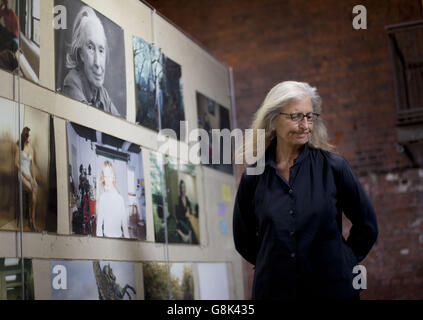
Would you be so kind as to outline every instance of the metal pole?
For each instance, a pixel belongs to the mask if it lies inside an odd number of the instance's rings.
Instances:
[[[21,172],[22,165],[21,152],[21,143],[22,145],[21,136],[21,123],[20,118],[21,112],[20,89],[20,61],[19,57],[20,47],[20,36],[18,39],[17,60],[18,60],[17,75],[18,87],[17,91],[18,109],[18,124],[19,162],[18,178],[19,188],[19,213],[20,235],[20,249],[21,271],[21,278],[22,296],[22,300],[25,300],[25,279],[24,270],[23,243],[23,198]],[[20,18],[20,5],[21,1],[18,1],[17,3],[18,21]],[[20,29],[20,24],[19,22],[19,28]],[[20,30],[18,34],[19,37]]]
[[[163,182],[162,175],[160,175],[160,181],[162,193],[162,202],[164,219],[165,235],[165,261],[166,259],[168,278],[167,276],[168,288],[168,296],[170,301],[172,299],[172,295],[170,277],[170,266],[168,246],[168,239],[167,216],[167,205],[166,207],[164,192],[166,192],[166,187]],[[159,132],[162,129],[161,116],[162,99],[161,96],[159,78],[157,74],[155,74],[156,79],[156,103],[158,110],[158,118]],[[154,8],[152,11],[152,41],[153,45],[156,45],[155,20],[156,15],[156,11]],[[165,159],[163,155],[161,159]],[[159,60],[157,63],[160,63],[160,58]],[[164,163],[163,166],[164,169]]]

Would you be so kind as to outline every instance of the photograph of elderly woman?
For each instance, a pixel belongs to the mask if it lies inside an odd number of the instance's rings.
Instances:
[[[126,119],[126,87],[124,41],[123,30],[113,22],[92,8],[77,0],[56,0],[55,5],[61,5],[66,8],[67,20],[67,29],[55,29],[56,79],[56,90],[77,100]]]
[[[136,122],[141,125],[150,129],[157,131],[161,129],[171,129],[175,131],[178,140],[181,140],[180,131],[180,122],[185,120],[182,86],[182,71],[180,65],[164,55],[160,48],[149,44],[139,37],[133,37],[134,59],[134,67],[136,87]]]
[[[145,300],[194,300],[194,281],[192,267],[192,263],[170,263],[170,274],[168,274],[168,269],[166,263],[148,263],[143,265],[144,289]],[[170,277],[170,293],[168,286],[168,277]]]
[[[36,83],[39,83],[40,43],[40,0],[0,0],[0,68],[4,69],[11,72],[19,72],[21,76]]]
[[[156,242],[165,242],[165,217],[167,220],[167,237],[169,243],[199,244],[199,208],[198,204],[195,165],[189,164],[180,164],[174,159],[155,152],[150,152],[150,172],[153,203],[153,213]]]
[[[34,280],[32,264],[32,259],[8,258],[0,258],[0,300],[34,300]],[[23,288],[22,287],[22,278],[24,279]],[[22,260],[23,262],[23,276],[22,273]]]
[[[145,188],[141,147],[137,145],[111,136],[95,130],[67,121],[67,128],[69,163],[69,190],[70,218],[72,222],[72,229],[74,233],[101,237],[145,239],[146,235]]]
[[[228,150],[223,147],[224,140],[220,137],[220,157],[217,157],[218,163],[213,163],[213,147],[212,143],[213,139],[212,132],[213,129],[218,129],[220,130],[227,129],[231,132],[230,116],[230,112],[228,108],[224,107],[213,100],[204,95],[199,92],[196,92],[197,108],[197,118],[198,128],[204,129],[207,133],[209,138],[209,162],[206,166],[229,174],[233,174],[232,157],[232,149]],[[225,152],[228,153],[226,156]]]
[[[50,263],[51,285],[51,296],[52,300],[136,300],[136,287],[134,269],[134,264],[130,262],[102,261],[68,261],[52,260]]]
[[[20,230],[19,179],[22,183],[22,214],[24,231],[40,232],[44,231],[57,232],[57,198],[55,152],[53,122],[49,114],[22,105],[19,112],[18,105],[14,102],[0,98],[0,198],[0,230]]]

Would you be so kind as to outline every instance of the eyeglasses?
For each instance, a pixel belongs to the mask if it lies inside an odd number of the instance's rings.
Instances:
[[[301,122],[305,117],[307,120],[307,122],[311,123],[316,120],[317,120],[320,115],[321,114],[310,112],[306,114],[300,113],[289,113],[291,114],[280,112],[280,114],[286,115],[290,116],[291,120],[295,122]]]

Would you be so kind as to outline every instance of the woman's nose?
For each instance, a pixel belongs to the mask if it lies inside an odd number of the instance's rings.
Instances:
[[[307,117],[303,117],[303,119],[299,122],[299,126],[305,129],[308,129],[309,125],[310,125],[307,119]]]
[[[94,57],[94,65],[97,67],[99,67],[100,55],[100,54],[99,50],[95,50]]]
[[[96,50],[94,57],[94,65],[97,66],[98,66],[98,53]]]

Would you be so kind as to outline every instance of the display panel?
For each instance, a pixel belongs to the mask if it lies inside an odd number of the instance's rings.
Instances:
[[[70,215],[72,222],[72,231],[77,234],[82,234],[103,237],[145,239],[146,235],[145,190],[141,147],[134,144],[97,131],[68,121],[67,125],[69,173],[70,185],[69,189]]]
[[[148,148],[156,151],[154,133],[128,122],[135,119],[138,125],[157,131],[164,129],[173,129],[180,140],[185,138],[180,131],[180,121],[195,118],[195,90],[203,90],[205,84],[212,98],[222,102],[228,97],[227,68],[222,66],[177,29],[141,2],[129,3],[123,7],[114,3],[103,4],[95,1],[88,1],[104,30],[94,33],[95,28],[101,29],[98,22],[85,30],[84,37],[91,37],[89,46],[101,47],[101,40],[107,39],[106,53],[114,52],[116,57],[106,54],[103,85],[107,94],[97,87],[90,99],[80,98],[78,89],[84,94],[94,86],[95,71],[80,66],[78,72],[85,72],[86,80],[70,75],[70,92],[63,92],[64,81],[72,69],[66,67],[67,54],[72,44],[73,27],[79,10],[86,5],[78,0],[0,0],[14,6],[19,2],[24,8],[18,16],[33,20],[19,21],[22,30],[40,46],[40,26],[43,33],[41,71],[32,65],[35,76],[29,77],[21,69],[21,76],[36,82],[41,72],[42,86],[23,81],[0,69],[1,77],[7,81],[1,91],[2,96],[29,104],[17,111],[16,102],[10,102],[14,115],[0,109],[0,226],[3,245],[3,256],[24,255],[33,257],[37,299],[49,299],[53,293],[57,299],[85,299],[83,294],[74,295],[62,292],[60,286],[64,281],[73,288],[81,276],[62,278],[57,271],[51,273],[51,284],[48,279],[51,259],[73,259],[63,262],[89,262],[95,278],[95,267],[113,279],[120,268],[112,266],[111,274],[102,259],[115,263],[121,261],[164,261],[162,254],[166,246],[127,241],[121,239],[146,240],[146,214],[156,234],[148,234],[148,241],[165,242],[163,212],[167,218],[169,242],[177,249],[175,258],[180,261],[222,260],[224,252],[208,246],[209,237],[219,236],[213,226],[213,220],[206,221],[203,217],[211,209],[200,193],[205,182],[209,191],[220,187],[219,183],[212,183],[197,176],[195,171],[201,168],[190,165],[177,165],[175,160],[164,158],[162,168],[163,194],[154,193],[152,205],[148,203],[146,212],[145,193],[150,197],[150,177],[146,179],[148,186],[144,186],[143,157],[150,169]],[[34,180],[38,188],[35,205],[35,219],[31,212],[32,194],[23,188],[23,231],[40,231],[44,234],[23,235],[23,245],[19,240],[19,233],[3,230],[19,230],[19,187],[13,176],[19,177],[14,148],[19,148],[18,138],[26,126],[30,129],[34,152],[29,167],[37,166]],[[157,46],[148,45],[152,55],[149,62],[156,73],[147,105],[154,106],[144,108],[145,99],[139,89],[144,87],[148,76],[142,73],[141,80],[126,78],[125,58],[135,53],[135,36],[132,49],[128,44],[125,54],[124,44],[133,34],[139,34]],[[176,283],[172,287],[172,299],[194,299],[192,269],[185,275],[183,264],[172,263],[170,278]],[[135,299],[135,291],[127,288],[126,293],[120,290],[128,284],[135,289],[135,283],[117,276],[115,282],[121,289],[99,295],[99,282],[95,279],[97,294],[86,299],[112,299],[115,293],[126,299]],[[97,220],[99,211],[126,212],[128,223],[126,235],[121,217],[106,229],[104,220],[112,221],[115,217]],[[114,208],[122,200],[99,201],[106,185],[114,187],[123,199],[123,210]],[[125,152],[140,159],[141,166],[129,164],[126,172],[114,168]],[[97,169],[91,162],[93,149],[109,160],[106,171]],[[65,6],[65,29],[56,28],[57,6]],[[126,85],[138,96],[130,98],[127,105],[133,108],[136,101],[137,110],[126,111]],[[185,101],[187,108],[184,112],[182,69],[186,71],[184,82],[189,99]],[[194,247],[187,244],[200,244],[199,206],[202,210],[202,246]],[[139,143],[143,148],[142,152],[135,151],[138,146],[111,136],[105,132]],[[71,146],[68,119],[75,132]],[[25,298],[34,299],[34,283],[31,294],[25,292]],[[141,123],[147,108],[149,123]],[[220,114],[216,103],[209,113]],[[97,127],[92,121],[93,117],[103,123]],[[99,235],[97,229],[97,221],[103,221]],[[93,130],[94,134],[84,135],[84,129]],[[172,269],[179,264],[181,275]],[[56,173],[59,184],[59,193],[57,198]],[[16,290],[12,299],[21,299]],[[128,113],[128,121],[109,115],[114,114],[125,119]],[[38,145],[43,138],[48,147]],[[42,126],[49,135],[39,133]],[[92,257],[100,261],[81,261]],[[80,50],[77,57],[81,63],[82,54]],[[90,236],[105,237],[109,239],[95,239]],[[120,97],[124,107],[116,102]],[[25,275],[26,279],[33,279],[32,275]],[[21,175],[27,170],[25,163]],[[117,111],[110,105],[108,101],[112,102]],[[13,133],[8,132],[11,124]]]
[[[65,9],[67,28],[55,28],[56,80],[56,91],[97,108],[126,119],[126,82],[124,36],[122,28],[92,8],[77,0],[55,0],[55,6],[63,6]]]

